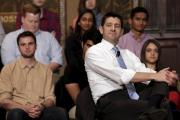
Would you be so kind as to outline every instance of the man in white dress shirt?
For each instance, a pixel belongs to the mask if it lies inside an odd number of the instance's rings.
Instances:
[[[170,72],[168,67],[166,68],[158,72],[157,72],[145,67],[145,65],[141,63],[138,57],[128,50],[118,48],[122,57],[124,61],[126,68],[120,67],[119,63],[113,50],[117,43],[120,36],[122,32],[122,23],[123,25],[122,19],[118,14],[109,12],[105,15],[102,20],[100,31],[103,36],[102,42],[98,44],[91,47],[87,52],[85,58],[85,63],[86,71],[88,76],[88,80],[94,101],[96,105],[97,115],[100,120],[120,120],[118,119],[127,120],[149,120],[157,119],[157,117],[162,120],[166,117],[166,110],[158,108],[154,105],[159,101],[158,94],[157,96],[153,85],[147,87],[147,89],[143,91],[142,96],[141,94],[137,95],[134,99],[129,97],[129,88],[126,89],[125,85],[130,84],[137,82],[144,82],[152,80],[159,82],[163,82],[171,86],[178,78],[175,72]],[[163,95],[167,92],[165,88],[157,88],[162,92],[157,92]],[[156,107],[152,110],[148,111],[150,107]]]

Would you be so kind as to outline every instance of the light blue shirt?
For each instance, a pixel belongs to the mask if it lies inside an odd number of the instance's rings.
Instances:
[[[36,38],[37,48],[35,54],[35,56],[36,60],[44,64],[48,64],[52,62],[62,65],[63,63],[62,52],[62,48],[54,37],[48,32],[42,31],[43,30],[38,30],[35,34]],[[20,28],[22,29],[17,30],[6,35],[2,43],[1,50],[1,56],[2,62],[4,65],[9,63],[17,59],[20,55],[20,54],[17,43],[17,39],[18,35],[24,31],[24,29]]]

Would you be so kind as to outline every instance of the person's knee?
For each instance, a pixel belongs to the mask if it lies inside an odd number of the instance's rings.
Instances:
[[[23,120],[23,116],[26,114],[24,110],[16,108],[14,109],[13,109],[9,111],[8,112],[7,116],[7,120]]]
[[[44,117],[48,118],[52,118],[50,119],[55,118],[52,120],[68,120],[68,115],[65,109],[58,107],[49,107],[51,108],[46,108],[44,111]]]

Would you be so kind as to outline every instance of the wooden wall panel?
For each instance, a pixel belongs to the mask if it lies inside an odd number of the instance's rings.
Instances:
[[[164,66],[168,66],[174,69],[180,74],[180,38],[159,38],[161,39],[157,39],[159,40],[162,47],[162,54],[160,60],[161,58],[161,64]]]

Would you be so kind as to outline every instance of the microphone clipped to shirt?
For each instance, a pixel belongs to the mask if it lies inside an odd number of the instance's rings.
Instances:
[[[119,57],[120,56],[120,52],[119,49],[116,53],[116,57]]]

